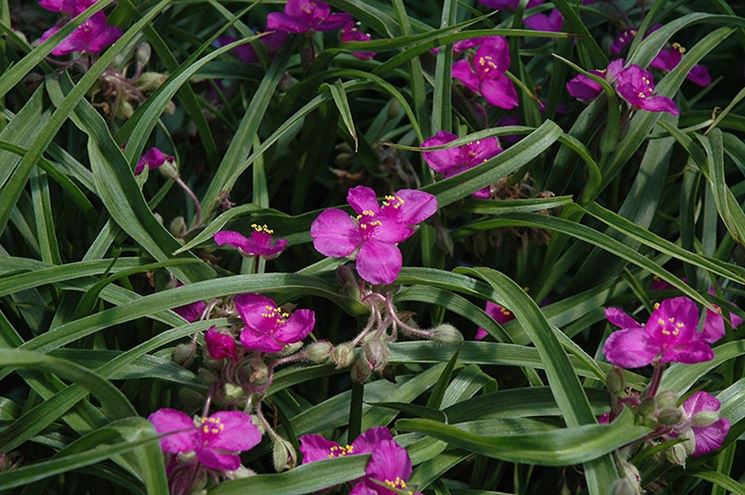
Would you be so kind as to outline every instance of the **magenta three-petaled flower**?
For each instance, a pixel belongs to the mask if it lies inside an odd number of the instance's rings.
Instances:
[[[245,326],[240,335],[240,340],[245,349],[271,353],[280,352],[286,345],[301,341],[311,333],[315,324],[315,313],[308,309],[300,309],[291,313],[277,306],[271,298],[262,295],[249,293],[234,297],[234,304]]]
[[[139,160],[134,171],[134,175],[138,175],[144,171],[145,167],[151,170],[157,169],[167,162],[174,162],[176,158],[171,155],[168,155],[158,148],[153,146],[144,153]]]
[[[499,36],[494,36],[487,39],[479,46],[471,61],[465,59],[457,61],[452,67],[452,77],[458,79],[469,89],[475,93],[481,94],[490,104],[507,110],[515,108],[520,104],[515,87],[510,79],[505,75],[511,63],[508,44],[504,38]]]
[[[352,217],[340,209],[329,209],[320,214],[312,223],[310,231],[315,249],[326,256],[339,257],[346,257],[356,252],[356,268],[359,275],[365,280],[373,284],[389,284],[395,281],[402,267],[402,256],[397,244],[411,237],[415,231],[414,227],[434,214],[437,209],[437,201],[433,195],[421,191],[405,189],[385,197],[383,204],[379,205],[374,190],[364,186],[357,186],[348,191],[347,200],[358,216]]]
[[[352,15],[345,13],[332,13],[329,5],[321,0],[288,0],[285,5],[283,13],[276,12],[270,13],[267,17],[267,29],[295,33],[301,33],[311,31],[327,31],[341,28],[353,20]]]
[[[272,259],[279,255],[287,246],[287,240],[283,239],[274,239],[272,230],[265,225],[252,224],[252,231],[249,237],[245,237],[241,233],[233,231],[221,231],[214,234],[213,238],[217,245],[229,245],[237,248],[242,255],[247,256],[261,256],[267,259]]]
[[[98,0],[39,0],[39,5],[43,8],[47,10],[75,16],[82,12],[95,3]]]
[[[208,417],[203,417],[196,421],[183,412],[168,408],[162,408],[150,415],[148,419],[159,434],[169,434],[161,439],[161,447],[165,452],[176,454],[194,452],[199,462],[205,467],[221,471],[234,471],[240,467],[240,452],[251,449],[261,441],[261,432],[252,422],[250,416],[242,412],[234,411],[225,411],[216,413]]]
[[[688,398],[683,404],[683,408],[687,422],[687,426],[691,428],[693,434],[695,445],[692,456],[700,456],[719,449],[730,429],[730,422],[727,418],[719,417],[720,401],[706,391],[697,391]]]
[[[51,51],[52,55],[61,56],[75,52],[96,54],[100,52],[112,44],[122,36],[122,31],[117,27],[108,24],[105,14],[102,12],[97,12],[81,24],[69,35],[64,39]],[[39,41],[43,42],[60,30],[59,26],[54,26],[43,33]]]
[[[540,13],[532,15],[524,19],[524,23],[527,28],[538,31],[556,32],[560,32],[562,29],[564,21],[563,17],[558,9],[553,9],[547,14]]]
[[[667,112],[673,115],[679,115],[679,110],[676,104],[668,97],[654,95],[655,87],[652,74],[635,64],[619,72],[616,78],[616,92],[633,107],[639,109],[654,112]]]
[[[666,363],[671,362],[694,363],[712,360],[714,356],[710,343],[714,341],[714,337],[697,331],[699,312],[694,302],[686,296],[663,300],[652,313],[645,324],[639,323],[621,309],[612,307],[605,310],[606,319],[622,329],[610,334],[604,345],[604,353],[609,362],[625,368],[637,368],[653,363]]]
[[[350,444],[343,445],[330,441],[319,435],[305,435],[300,437],[300,449],[303,454],[303,464],[339,457],[354,455],[371,454],[363,478],[358,479],[349,495],[392,495],[396,493],[392,489],[406,492],[414,495],[413,491],[409,490],[407,483],[412,471],[412,465],[407,451],[395,441],[387,428],[383,427],[376,427],[366,431]]]
[[[448,148],[440,150],[424,151],[423,156],[428,165],[434,170],[447,178],[461,173],[487,161],[502,151],[497,137],[488,137],[455,147]],[[456,135],[446,131],[440,131],[422,143],[423,148],[439,146],[446,144],[458,139]],[[490,197],[490,188],[486,187],[474,193],[473,197],[484,199]]]

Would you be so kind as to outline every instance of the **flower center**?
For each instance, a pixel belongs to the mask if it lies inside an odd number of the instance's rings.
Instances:
[[[269,227],[265,224],[261,225],[255,224],[251,224],[251,226],[256,232],[270,234],[268,235],[272,235],[274,232],[273,230],[268,228]]]
[[[661,329],[661,333],[666,336],[677,336],[680,334],[680,330],[685,328],[685,324],[682,322],[676,322],[676,317],[669,317],[667,321],[663,318],[658,318],[657,322]]]
[[[363,210],[362,214],[356,216],[356,220],[358,221],[358,225],[360,229],[369,233],[374,230],[375,227],[382,225],[381,221],[375,219],[376,215],[375,211],[369,210]]]
[[[494,62],[492,57],[488,55],[484,56],[480,56],[478,59],[478,63],[481,68],[483,73],[487,73],[492,70],[498,70],[498,65]]]
[[[353,454],[354,450],[353,446],[348,444],[343,446],[334,446],[330,447],[329,451],[328,458],[332,458],[344,456]]]
[[[502,315],[507,316],[511,316],[512,313],[510,311],[503,307],[500,307],[499,309]]]
[[[405,481],[399,477],[397,477],[393,480],[385,479],[384,483],[388,486],[395,489],[404,489],[408,487]],[[414,492],[411,490],[406,491],[409,495],[413,495]]]
[[[405,202],[401,197],[392,195],[386,195],[382,204],[383,207],[391,207],[395,209],[399,209]]]
[[[268,319],[273,319],[278,324],[282,324],[286,323],[287,319],[289,318],[290,314],[281,310],[281,308],[272,306],[267,304],[264,308],[264,312],[260,313],[262,317]]]
[[[316,7],[316,3],[314,2],[309,2],[302,8],[303,12],[309,15],[313,13]]]
[[[201,430],[203,435],[213,436],[221,433],[224,429],[224,424],[222,424],[220,418],[214,417],[202,417],[200,422],[201,426]]]

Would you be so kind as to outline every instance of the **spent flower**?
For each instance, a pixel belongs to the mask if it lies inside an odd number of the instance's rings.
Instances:
[[[695,447],[692,453],[693,456],[701,456],[720,448],[731,426],[730,422],[727,418],[719,417],[720,401],[706,391],[697,391],[688,398],[683,404],[683,409],[694,438]]]

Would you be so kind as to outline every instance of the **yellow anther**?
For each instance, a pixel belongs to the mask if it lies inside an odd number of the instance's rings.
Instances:
[[[270,235],[274,233],[273,229],[269,229],[266,224],[262,225],[255,224],[251,224],[251,227],[257,232],[262,232]]]
[[[663,325],[665,324],[665,320],[661,318],[659,318],[657,322],[659,325]]]
[[[656,302],[653,304],[653,308],[656,309],[660,307],[660,303],[659,302]]]
[[[681,329],[685,327],[684,323],[680,322],[678,322],[677,324],[676,322],[676,327]]]

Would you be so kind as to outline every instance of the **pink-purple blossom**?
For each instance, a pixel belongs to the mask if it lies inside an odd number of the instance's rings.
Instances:
[[[205,333],[204,338],[208,354],[211,359],[217,360],[226,358],[235,361],[238,359],[237,348],[236,342],[232,335],[219,331],[213,326],[208,329]]]
[[[171,162],[175,161],[175,157],[168,155],[158,148],[153,146],[144,153],[138,161],[134,171],[135,176],[143,172],[146,166],[151,170],[159,168],[166,162]]]
[[[287,32],[281,31],[276,31],[263,35],[259,40],[264,46],[270,55],[276,53],[283,45],[286,41],[288,36]],[[251,44],[247,43],[234,48],[230,51],[241,61],[247,63],[258,63],[260,60],[259,55]],[[237,41],[236,37],[229,35],[224,35],[219,37],[216,41],[216,46],[224,46]]]
[[[383,427],[376,427],[366,431],[350,444],[343,445],[330,441],[319,435],[304,435],[300,437],[300,449],[303,454],[303,464],[310,463],[337,457],[352,455],[371,454],[365,472],[365,476],[357,480],[349,493],[353,495],[395,495],[394,489],[415,495],[407,484],[412,472],[412,466],[410,458],[406,450],[395,441],[387,428]]]
[[[206,308],[206,303],[203,301],[198,301],[182,306],[174,308],[173,311],[180,315],[184,319],[189,322],[193,322],[198,321],[201,317],[203,313]]]
[[[483,163],[500,153],[502,149],[496,137],[488,137],[455,147],[423,152],[423,156],[428,165],[435,171],[442,174],[446,178],[459,174]],[[447,131],[438,131],[435,135],[425,140],[422,144],[423,148],[439,146],[446,144],[458,139],[458,136]],[[474,198],[487,199],[491,196],[489,186],[473,193]]]
[[[479,3],[487,7],[495,9],[500,9],[509,10],[513,11],[516,10],[521,0],[478,0]],[[529,0],[526,7],[528,8],[536,6],[542,4],[545,0]]]
[[[560,32],[562,29],[564,21],[563,17],[558,9],[552,9],[548,14],[540,13],[534,14],[528,17],[523,20],[524,25],[529,29],[539,31],[556,32]]]
[[[616,92],[633,107],[639,109],[654,112],[667,112],[677,116],[680,112],[676,104],[668,97],[654,95],[655,87],[652,74],[634,63],[633,65],[619,72],[616,77]]]
[[[567,91],[574,97],[581,101],[588,102],[598,96],[602,91],[602,85],[590,77],[583,74],[578,74],[566,84]],[[608,82],[612,83],[620,72],[624,70],[624,59],[617,59],[610,62],[606,69],[598,70],[591,70],[590,73],[599,77],[605,78]]]
[[[650,67],[666,72],[672,71],[680,62],[686,50],[678,43],[673,43],[670,46],[663,48],[651,62]],[[687,75],[688,80],[701,87],[705,87],[711,84],[712,80],[711,76],[707,68],[701,64],[696,64]]]
[[[249,293],[236,296],[233,300],[237,311],[244,323],[244,327],[240,335],[240,342],[246,349],[270,353],[280,352],[286,345],[301,341],[312,332],[315,324],[315,313],[308,309],[301,309],[290,312],[277,306],[274,300],[264,295]]]
[[[169,434],[160,440],[162,449],[171,454],[194,452],[198,460],[204,467],[221,471],[234,471],[240,467],[239,453],[251,449],[261,441],[261,432],[252,422],[250,416],[242,412],[234,411],[226,411],[218,412],[208,417],[203,417],[196,421],[183,412],[169,408],[162,408],[150,415],[148,419],[159,434]]]
[[[288,0],[282,13],[276,12],[270,13],[267,17],[267,29],[295,33],[301,33],[311,31],[326,31],[340,29],[354,19],[347,13],[332,13],[329,4],[319,0]]]
[[[485,308],[486,313],[494,319],[498,324],[504,324],[516,318],[512,312],[500,305],[487,300]],[[476,340],[482,340],[488,336],[487,332],[483,327],[479,327],[474,338]]]
[[[493,36],[482,42],[471,60],[463,59],[456,62],[452,67],[452,77],[459,80],[470,90],[475,93],[480,94],[492,105],[509,110],[517,107],[519,102],[515,86],[505,74],[511,63],[508,44],[504,38],[499,36]]]
[[[708,342],[713,343],[725,336],[725,323],[721,308],[715,305],[716,307],[716,311],[707,308],[705,316],[702,334],[704,339]],[[735,313],[729,313],[729,318],[732,328],[737,328],[743,323],[743,319]],[[714,294],[715,292],[713,288],[709,288],[709,294]]]
[[[265,225],[252,224],[252,231],[249,237],[235,231],[221,231],[214,234],[213,239],[218,246],[227,245],[234,247],[244,256],[259,256],[269,259],[275,258],[287,247],[287,239],[275,239],[273,236],[273,231]]]
[[[52,12],[57,12],[73,16],[75,16],[82,12],[95,3],[98,0],[39,0],[40,7]]]
[[[51,54],[57,56],[63,56],[74,52],[96,54],[101,52],[120,38],[123,33],[117,26],[109,25],[104,12],[97,12],[85,21],[74,30],[51,51]],[[43,33],[39,41],[43,42],[59,31],[60,27],[54,26]]]
[[[637,368],[653,363],[666,363],[671,362],[694,363],[713,360],[714,354],[709,341],[702,332],[697,331],[699,316],[699,311],[694,302],[686,297],[677,297],[664,300],[656,307],[645,324],[641,324],[619,308],[611,307],[605,310],[606,319],[619,328],[609,336],[604,345],[604,353],[609,362],[625,368]]]
[[[706,391],[698,391],[691,395],[683,404],[683,409],[687,418],[694,436],[695,447],[692,456],[700,456],[716,450],[720,448],[730,429],[730,421],[726,418],[717,416],[720,406],[720,401]]]
[[[411,237],[415,231],[415,226],[433,215],[437,209],[436,197],[428,193],[416,190],[404,189],[385,197],[382,205],[379,204],[374,191],[370,187],[358,186],[348,190],[347,200],[357,214],[355,218],[340,209],[329,209],[323,212],[313,221],[310,231],[315,249],[326,256],[345,257],[356,253],[356,268],[359,275],[365,280],[373,284],[389,284],[395,281],[402,267],[402,256],[397,244]]]
[[[360,22],[351,21],[344,26],[340,33],[340,39],[342,43],[366,41],[370,41],[372,37],[371,35],[360,30]],[[368,60],[374,58],[377,53],[373,51],[353,51],[352,55],[361,60]]]

